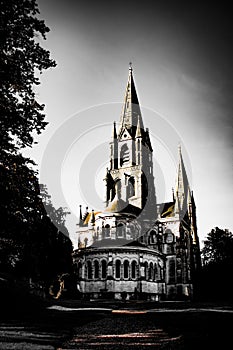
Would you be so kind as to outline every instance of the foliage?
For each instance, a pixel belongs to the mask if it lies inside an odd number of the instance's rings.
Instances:
[[[204,242],[204,246],[202,250],[203,265],[201,277],[201,294],[204,299],[220,300],[232,300],[231,282],[231,278],[233,266],[233,234],[226,229],[221,229],[217,227],[211,231],[207,236],[207,238]]]
[[[43,112],[44,106],[37,101],[34,89],[34,87],[40,83],[38,76],[42,71],[56,65],[54,61],[50,59],[50,53],[40,46],[40,36],[44,39],[49,30],[44,23],[45,22],[36,17],[39,13],[38,7],[35,0],[0,0],[1,13],[0,18],[0,31],[1,35],[0,46],[0,71],[1,77],[0,112],[0,122],[1,150],[15,151],[21,147],[32,146],[33,142],[32,132],[40,133],[45,128],[46,124]]]
[[[50,200],[47,202],[54,217],[54,224],[49,217],[43,204],[43,196],[49,196],[44,185],[41,196],[40,189],[37,177],[28,165],[29,161],[19,155],[8,156],[4,163],[9,165],[7,166],[0,165],[0,189],[3,196],[0,205],[0,210],[2,214],[1,226],[0,251],[0,261],[1,269],[10,272],[16,273],[20,276],[29,277],[38,280],[48,280],[53,278],[58,274],[71,271],[72,265],[71,255],[72,251],[72,245],[68,237],[64,236],[63,232],[68,236],[67,230],[65,226],[65,216],[68,214],[60,208],[57,211],[53,206]],[[8,180],[8,185],[6,185],[6,177]]]
[[[43,196],[49,198],[48,194],[44,186],[41,195],[37,175],[32,168],[33,162],[29,159],[22,156],[21,149],[25,147],[31,147],[34,142],[34,136],[41,133],[47,124],[43,113],[44,105],[40,104],[36,99],[35,87],[40,83],[39,76],[43,71],[56,65],[55,61],[50,58],[50,52],[40,46],[41,39],[45,39],[49,30],[44,21],[38,18],[39,11],[35,0],[0,0],[1,13],[0,18],[0,74],[1,82],[0,105],[0,191],[1,195],[0,208],[1,219],[0,224],[0,265],[1,271],[28,280],[48,284],[60,274],[72,272],[72,245],[65,227],[65,218],[67,213],[61,208],[55,209],[49,199],[46,206],[52,216],[52,221],[49,217],[43,204]]]
[[[224,230],[217,228],[211,230],[211,232],[207,235],[207,239],[204,242],[204,247],[202,250],[203,261],[204,265],[212,263],[231,262],[233,261],[233,234],[226,229]]]

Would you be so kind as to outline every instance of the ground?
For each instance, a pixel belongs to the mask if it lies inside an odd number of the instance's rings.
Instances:
[[[42,311],[35,311],[31,310],[24,314],[15,316],[10,315],[0,316],[0,349],[46,350],[91,349],[101,350],[158,349],[196,350],[216,348],[229,348],[233,318],[233,304],[221,303],[193,303],[175,302],[171,303],[139,302],[91,301],[87,302],[71,300],[63,300],[47,307]]]

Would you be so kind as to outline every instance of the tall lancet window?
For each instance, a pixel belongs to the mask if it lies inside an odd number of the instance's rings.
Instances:
[[[128,197],[131,197],[135,195],[135,179],[132,177],[130,177],[128,181],[128,188],[127,186],[128,193]]]
[[[130,159],[130,152],[128,147],[125,143],[121,148],[120,155],[120,166],[124,166],[122,165],[129,163]]]

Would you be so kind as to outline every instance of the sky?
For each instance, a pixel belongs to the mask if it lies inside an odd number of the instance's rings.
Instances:
[[[28,154],[37,161],[42,182],[47,184],[55,206],[67,206],[72,213],[67,220],[67,225],[71,238],[76,246],[75,226],[79,210],[79,204],[96,209],[103,205],[104,183],[102,179],[105,169],[108,165],[108,153],[113,121],[119,122],[127,79],[129,61],[133,63],[133,72],[145,126],[150,130],[154,153],[154,172],[158,201],[171,200],[171,188],[175,186],[177,159],[177,145],[181,144],[186,167],[196,203],[198,231],[201,242],[210,230],[216,226],[233,231],[232,217],[233,207],[232,189],[233,181],[232,151],[233,135],[232,115],[233,105],[233,22],[229,5],[223,1],[214,4],[209,2],[155,1],[105,1],[37,0],[42,17],[50,29],[46,42],[41,39],[41,45],[49,50],[52,56],[57,62],[57,67],[44,72],[41,78],[41,84],[37,90],[37,98],[45,104],[46,119],[49,123],[45,132],[37,138],[38,143]]]

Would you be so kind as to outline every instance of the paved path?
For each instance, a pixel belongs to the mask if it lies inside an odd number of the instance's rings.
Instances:
[[[220,348],[225,349],[231,340],[233,318],[233,307],[206,307],[196,308],[190,307],[180,308],[175,305],[172,307],[154,308],[143,305],[134,309],[127,304],[123,305],[97,305],[93,304],[83,308],[80,304],[70,306],[55,305],[39,316],[33,314],[33,319],[17,320],[11,320],[0,322],[0,350],[67,350],[71,349],[84,350],[132,350],[159,349],[184,350]]]
[[[149,324],[145,314],[139,313],[132,315],[127,314],[123,315],[116,315],[90,323],[88,325],[81,327],[75,329],[73,338],[64,344],[59,350],[77,349],[78,350],[93,350],[91,349],[100,350],[129,350],[133,349],[137,350],[152,349],[183,349],[183,340],[181,335],[172,336],[162,329]]]

